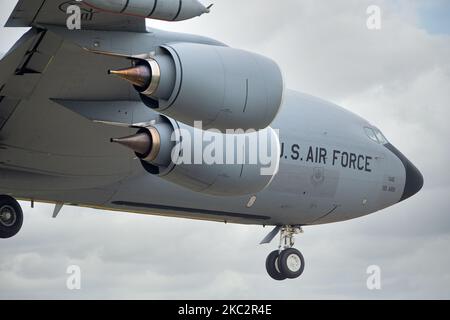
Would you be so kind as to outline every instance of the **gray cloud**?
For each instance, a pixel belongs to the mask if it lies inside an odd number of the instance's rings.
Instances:
[[[338,103],[378,125],[393,143],[418,165],[425,175],[426,187],[418,196],[382,212],[349,222],[307,228],[305,234],[297,238],[297,243],[307,259],[306,273],[300,280],[277,283],[269,279],[264,270],[265,256],[277,245],[259,246],[259,242],[269,230],[263,228],[114,213],[66,207],[57,220],[50,220],[52,207],[40,204],[33,210],[25,207],[25,227],[16,238],[3,242],[0,248],[0,298],[136,298],[167,299],[272,298],[276,299],[349,298],[450,298],[450,259],[447,253],[450,240],[449,172],[447,168],[450,158],[447,139],[450,133],[447,123],[450,98],[450,40],[447,34],[429,34],[420,23],[417,12],[420,1],[373,1],[349,0],[336,2],[304,0],[262,3],[258,1],[217,0],[212,14],[194,20],[177,24],[150,22],[153,26],[211,36],[232,45],[268,55],[280,63],[286,75],[288,87],[307,92]],[[366,7],[371,4],[379,4],[383,13],[383,26],[381,31],[369,31],[366,27]],[[66,267],[77,263],[82,269],[82,290],[73,292],[66,289]],[[382,268],[382,290],[374,292],[366,289],[366,267],[375,264]],[[0,29],[0,51],[5,51],[24,30]],[[0,19],[5,20],[14,6],[14,0],[1,3]]]

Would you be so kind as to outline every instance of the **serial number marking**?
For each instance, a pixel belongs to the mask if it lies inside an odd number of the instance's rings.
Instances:
[[[390,186],[384,185],[382,187],[382,191],[387,192],[396,192],[396,188],[394,186]]]

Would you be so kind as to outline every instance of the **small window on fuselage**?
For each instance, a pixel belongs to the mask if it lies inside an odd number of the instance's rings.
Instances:
[[[379,142],[375,133],[373,129],[368,127],[365,127],[364,129],[368,137],[375,142],[379,143]]]
[[[388,141],[383,134],[382,134],[380,130],[376,128],[373,129],[378,140],[382,145],[383,143],[383,145],[388,143]]]

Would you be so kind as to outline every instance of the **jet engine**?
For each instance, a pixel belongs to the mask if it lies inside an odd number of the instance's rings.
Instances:
[[[132,83],[139,92],[144,103],[156,111],[192,126],[195,121],[201,121],[205,129],[215,128],[223,132],[228,129],[253,129],[257,130],[265,128],[272,122],[279,110],[282,103],[284,87],[282,74],[277,64],[273,61],[260,55],[228,47],[189,43],[175,43],[158,47],[156,51],[145,59],[132,58],[134,62],[134,67],[108,72],[118,76]]]
[[[110,140],[132,150],[140,160],[143,166],[150,174],[157,175],[166,180],[193,191],[220,196],[237,196],[257,193],[269,185],[278,170],[280,158],[280,149],[279,138],[273,129],[269,127],[258,132],[254,132],[235,134],[225,134],[215,131],[205,131],[182,124],[165,117],[161,117],[162,120],[148,126],[140,128],[136,134],[128,137]]]
[[[169,21],[180,21],[193,18],[209,12],[209,7],[207,8],[197,0],[116,0],[83,0],[83,3],[100,11],[110,12],[119,14],[137,16],[144,18],[148,18]]]

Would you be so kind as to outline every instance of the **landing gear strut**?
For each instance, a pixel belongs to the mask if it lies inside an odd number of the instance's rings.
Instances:
[[[0,195],[0,238],[7,239],[5,238],[10,238],[17,234],[20,230],[22,226],[23,220],[23,213],[21,208],[18,202],[13,198],[9,196],[4,195]]]
[[[294,248],[294,235],[302,232],[301,227],[287,225],[280,228],[280,236],[279,249],[270,253],[266,260],[266,268],[269,275],[275,280],[279,281],[287,279],[294,279],[300,277],[304,270],[305,262],[302,253]]]

